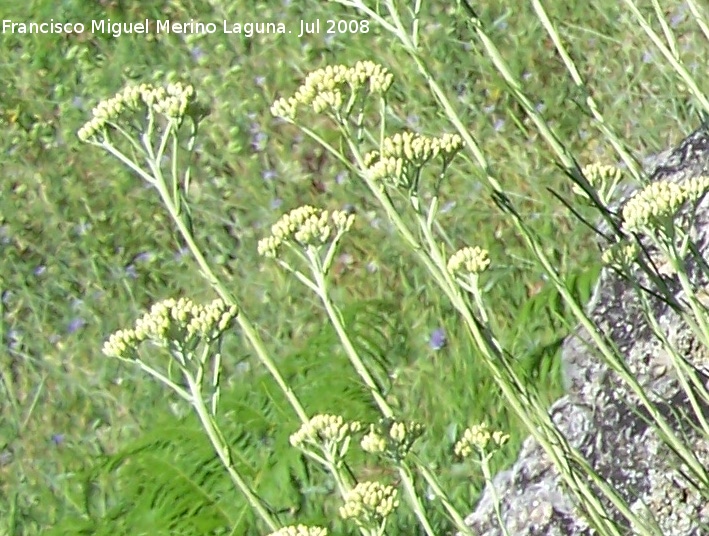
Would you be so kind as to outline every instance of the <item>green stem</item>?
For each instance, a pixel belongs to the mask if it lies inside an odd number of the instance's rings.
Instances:
[[[415,489],[413,481],[413,476],[407,464],[401,463],[398,467],[399,474],[411,506],[420,523],[428,536],[435,536],[436,533],[431,526],[424,508]]]
[[[573,60],[566,50],[559,35],[550,20],[540,0],[532,0],[532,5],[541,23],[551,38],[569,73],[575,85],[583,91],[588,107],[605,139],[609,141],[628,168],[634,178],[638,183],[642,182],[642,171],[633,157],[626,149],[624,145],[613,129],[607,124],[596,103],[583,80]]]
[[[327,286],[323,272],[311,265],[319,296],[331,323],[335,329],[340,340],[351,363],[360,377],[364,382],[385,418],[389,419],[394,417],[394,412],[381,393],[375,381],[353,345],[342,322],[340,313],[332,302],[328,294]]]
[[[222,435],[219,431],[202,398],[201,391],[190,374],[186,373],[184,375],[191,393],[191,402],[216,452],[235,485],[247,499],[251,506],[268,526],[269,530],[276,531],[280,526],[241,476],[234,467],[229,448]]]
[[[468,536],[474,536],[470,528],[451,502],[449,497],[441,487],[437,479],[426,465],[417,460],[417,468],[426,482],[433,491],[436,496],[442,503],[444,507],[455,524],[457,529]]]
[[[493,484],[493,481],[489,463],[489,454],[480,451],[481,459],[480,461],[483,474],[486,484],[490,488],[496,516],[499,524],[504,536],[509,536],[509,533],[503,520],[500,509],[500,501],[496,490]]]
[[[662,41],[658,34],[654,31],[649,23],[640,12],[632,0],[623,0],[633,14],[640,25],[656,47],[657,47],[686,85],[695,99],[699,101],[705,112],[709,112],[709,101],[694,79],[684,66],[679,58],[675,57],[672,52]]]
[[[179,215],[177,209],[173,204],[171,197],[161,173],[156,178],[156,187],[166,208],[179,230],[205,278],[227,304],[239,307],[239,313],[236,318],[237,323],[256,353],[259,359],[275,380],[303,424],[309,420],[305,410],[293,391],[288,385],[282,376],[266,350],[261,339],[253,326],[239,306],[237,301],[215,274],[212,270],[183,220]]]

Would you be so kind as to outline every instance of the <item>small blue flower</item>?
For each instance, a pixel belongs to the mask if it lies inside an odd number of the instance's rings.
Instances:
[[[9,229],[6,225],[2,225],[1,227],[0,225],[0,244],[4,245],[9,244],[12,240]]]
[[[195,46],[190,49],[190,53],[194,61],[199,61],[205,56],[205,52],[202,48],[198,46]]]
[[[189,248],[185,247],[180,247],[174,254],[174,260],[179,261],[184,257],[188,255],[189,253]]]
[[[147,263],[151,262],[154,258],[155,257],[154,253],[147,251],[145,252],[141,252],[136,255],[133,260],[133,262],[138,263]]]
[[[264,150],[268,139],[268,135],[261,131],[257,131],[252,135],[251,142],[252,149],[257,152],[260,152]]]
[[[670,24],[671,28],[675,29],[684,21],[686,17],[686,13],[685,9],[681,8],[671,16],[670,20]]]
[[[275,170],[271,169],[267,169],[262,171],[261,175],[263,180],[266,181],[271,181],[276,178],[278,174]]]
[[[78,317],[71,320],[67,328],[67,332],[71,334],[72,333],[74,333],[85,326],[87,322],[83,319]]]
[[[73,230],[76,235],[81,236],[86,235],[88,231],[90,231],[92,227],[91,223],[83,222],[75,225]]]
[[[447,341],[446,336],[445,330],[442,328],[436,328],[431,334],[429,341],[429,345],[432,349],[436,351],[441,350],[445,346]]]
[[[64,434],[58,433],[59,434],[54,434],[51,436],[51,440],[54,444],[58,446],[62,444],[64,441]]]
[[[20,331],[15,329],[11,329],[6,332],[6,344],[9,350],[18,350],[21,344],[21,339],[22,335]]]
[[[448,201],[441,207],[440,212],[440,213],[444,214],[449,212],[454,209],[457,203],[454,201]]]

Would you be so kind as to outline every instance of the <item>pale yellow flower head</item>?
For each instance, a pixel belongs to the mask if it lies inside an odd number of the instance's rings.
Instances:
[[[590,185],[596,192],[600,200],[604,205],[608,205],[611,201],[618,186],[624,177],[620,168],[609,165],[604,165],[597,163],[593,163],[584,167],[582,171]],[[590,201],[589,195],[575,182],[572,186],[573,192],[585,201]]]
[[[147,84],[142,84],[138,86],[131,85],[126,87],[112,97],[98,103],[92,111],[92,118],[79,129],[77,135],[81,141],[87,141],[100,134],[111,124],[116,122],[124,111],[128,110],[133,111],[140,110],[161,115],[169,119],[180,120],[185,114],[190,103],[194,101],[195,95],[194,86],[178,83],[171,83],[164,87]]]
[[[299,448],[308,445],[323,446],[327,449],[334,448],[344,443],[349,441],[351,434],[358,432],[361,428],[361,423],[356,421],[350,422],[346,422],[342,416],[327,414],[318,414],[311,418],[309,422],[302,425],[299,430],[290,436],[290,442],[292,446]]]
[[[130,329],[126,330],[119,330],[110,335],[109,339],[104,344],[102,350],[105,355],[112,357],[124,357],[130,354],[138,343],[134,330]]]
[[[196,304],[186,297],[178,300],[167,299],[153,305],[148,313],[137,319],[132,329],[118,331],[111,335],[103,348],[104,354],[116,357],[124,357],[136,349],[138,345],[144,341],[149,340],[165,347],[173,341],[187,345],[200,341],[209,342],[220,336],[229,326],[238,313],[236,306],[228,306],[222,299],[217,299],[206,305]]]
[[[328,532],[327,529],[319,527],[310,527],[300,524],[302,525],[284,527],[275,532],[269,534],[268,536],[327,536]]]
[[[443,158],[444,162],[449,162],[452,158],[463,146],[463,142],[460,136],[456,134],[445,134],[440,137],[431,137],[408,131],[404,131],[385,138],[381,144],[380,150],[367,153],[364,158],[364,164],[371,178],[376,181],[387,180],[395,186],[408,186],[411,178],[424,164],[439,156]]]
[[[473,247],[465,247],[459,250],[451,256],[447,264],[448,272],[452,275],[464,273],[471,274],[478,274],[486,270],[490,263],[488,251],[477,246]]]
[[[653,182],[634,194],[625,204],[622,209],[623,223],[623,229],[627,232],[643,232],[655,227],[665,218],[673,218],[682,206],[687,202],[696,202],[703,197],[709,188],[709,176],[699,176],[687,180],[680,184],[665,180]]]
[[[330,111],[339,112],[344,102],[364,88],[372,94],[382,94],[387,91],[393,80],[392,75],[383,67],[370,61],[358,62],[353,68],[342,65],[328,66],[309,73],[301,85],[292,96],[277,99],[271,107],[272,115],[290,120],[295,120],[299,107],[310,107],[317,113]]]
[[[622,208],[623,228],[626,232],[639,232],[655,223],[659,219],[673,216],[687,199],[686,191],[680,185],[670,181],[663,180],[654,182],[634,194]]]
[[[510,436],[499,431],[491,432],[485,423],[475,425],[465,430],[461,439],[455,444],[454,449],[455,454],[462,458],[467,458],[475,451],[480,452],[484,452],[492,440],[495,450],[505,444]]]
[[[360,444],[363,450],[370,453],[384,454],[385,456],[395,460],[401,460],[408,454],[416,440],[424,433],[424,427],[419,423],[411,422],[407,423],[399,421],[381,420],[378,426],[370,425],[370,430],[363,438]]]
[[[361,447],[365,452],[374,453],[383,453],[387,447],[387,440],[375,430],[373,425],[371,425],[370,430],[363,438],[361,441]]]
[[[355,216],[339,210],[329,212],[306,205],[295,209],[281,217],[271,228],[271,235],[259,241],[258,246],[258,253],[263,256],[270,257],[276,257],[281,246],[287,242],[294,242],[301,246],[321,246],[335,237],[348,231],[354,222]]]
[[[606,265],[621,270],[630,266],[637,258],[640,252],[639,247],[636,242],[629,242],[623,241],[612,245],[603,251],[602,256],[602,262]]]
[[[358,484],[345,495],[345,503],[340,509],[340,514],[343,519],[353,519],[357,525],[366,527],[379,526],[399,504],[397,491],[394,487],[381,484],[375,481],[366,481]]]

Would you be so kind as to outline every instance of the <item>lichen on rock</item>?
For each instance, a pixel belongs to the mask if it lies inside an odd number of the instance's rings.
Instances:
[[[666,536],[698,536],[709,533],[709,503],[691,483],[679,459],[657,434],[637,396],[597,355],[587,333],[580,329],[564,342],[562,364],[567,393],[553,404],[549,411],[557,427],[586,458],[597,473],[616,489],[633,511],[641,517],[652,515]],[[635,285],[613,270],[604,268],[587,311],[599,330],[615,344],[634,376],[675,432],[682,437],[700,463],[709,470],[709,439],[696,424],[696,417],[678,380],[666,349],[645,319]],[[517,536],[578,536],[597,534],[583,516],[574,498],[565,488],[561,476],[540,445],[532,438],[527,438],[513,466],[494,477],[493,485],[500,500],[501,515],[509,534]],[[659,275],[676,303],[647,293],[650,307],[663,333],[697,374],[703,384],[709,388],[709,353],[678,314],[677,305],[683,303],[684,296],[676,274],[659,270]],[[664,180],[679,184],[695,178],[709,175],[709,128],[702,127],[684,140],[675,148],[658,156],[648,170],[652,181]],[[709,244],[709,200],[705,197],[691,214],[686,210],[679,215],[680,225],[685,224],[705,262]],[[474,512],[465,520],[475,534],[492,536],[503,535],[495,513],[492,493],[488,485]],[[684,266],[694,289],[709,288],[709,278],[697,259],[688,254]],[[643,243],[645,260],[655,266],[663,264],[658,249],[648,241]],[[625,534],[634,532],[628,522],[604,499],[603,504]],[[637,267],[630,276],[648,290],[657,290],[653,281]],[[700,401],[701,412],[709,419],[709,408]]]

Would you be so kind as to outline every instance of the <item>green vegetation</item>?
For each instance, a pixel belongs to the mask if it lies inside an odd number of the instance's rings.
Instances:
[[[332,413],[368,424],[381,416],[315,295],[257,252],[257,245],[282,214],[302,205],[355,212],[357,222],[342,240],[330,274],[330,292],[357,352],[365,357],[401,421],[424,424],[415,453],[438,478],[459,513],[470,511],[484,483],[481,467],[453,456],[454,445],[467,427],[483,422],[511,437],[491,462],[493,472],[511,462],[528,430],[510,408],[450,301],[435,285],[357,176],[295,127],[270,115],[271,103],[296,91],[307,73],[327,65],[375,61],[395,76],[386,107],[387,126],[435,136],[455,131],[408,53],[391,34],[370,20],[368,33],[326,35],[324,20],[368,20],[363,14],[334,2],[194,2],[84,1],[11,3],[3,1],[3,19],[26,21],[156,20],[216,22],[218,31],[211,35],[2,34],[0,100],[0,289],[2,296],[0,367],[0,533],[18,534],[263,534],[268,531],[233,485],[189,406],[138,369],[100,353],[104,341],[116,330],[128,327],[157,301],[182,296],[203,304],[216,297],[153,189],[104,152],[80,142],[76,135],[96,104],[131,84],[191,83],[204,110],[191,163],[190,209],[195,238],[216,276],[244,308],[281,373],[310,415]],[[572,182],[511,92],[471,28],[464,8],[430,1],[419,12],[419,43],[430,71],[485,154],[497,178],[526,224],[537,234],[573,296],[587,300],[601,265],[592,234],[558,197],[572,201]],[[441,190],[438,222],[449,238],[448,255],[468,244],[487,249],[492,263],[479,280],[495,334],[512,356],[515,371],[549,403],[561,394],[558,359],[561,342],[577,322],[522,240],[511,218],[496,207],[480,165],[463,151],[452,162]],[[637,157],[663,150],[698,124],[698,107],[622,3],[605,0],[591,3],[550,2],[545,6],[607,120]],[[238,468],[281,522],[329,526],[332,534],[355,534],[357,528],[340,520],[335,481],[288,443],[301,422],[237,328],[223,340],[219,422]],[[492,3],[477,14],[528,98],[580,164],[619,162],[608,139],[594,125],[582,90],[574,85],[532,6],[509,8]],[[701,75],[706,42],[681,1],[662,3],[690,74]],[[224,34],[221,21],[282,21],[291,34]],[[394,482],[399,475],[352,447],[352,464],[360,475]],[[303,122],[336,147],[340,137],[330,123],[312,113]],[[434,533],[443,535],[454,529],[439,502],[430,505]],[[387,534],[412,534],[414,514],[402,508]],[[301,21],[323,20],[322,34],[297,37]],[[424,502],[432,492],[417,480]]]

